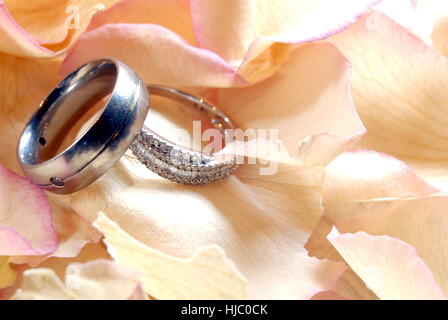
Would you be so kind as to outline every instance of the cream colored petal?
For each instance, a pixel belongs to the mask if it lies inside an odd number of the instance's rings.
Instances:
[[[24,272],[24,279],[22,285],[11,298],[13,300],[75,300],[77,297],[64,287],[64,284],[51,269],[42,269],[30,269]]]
[[[88,300],[114,300],[133,299],[137,298],[147,299],[140,280],[141,276],[136,272],[123,267],[112,260],[99,259],[82,263],[71,263],[66,270],[65,281],[65,286],[69,289],[72,294],[76,295],[79,299]]]
[[[448,59],[426,45],[420,40],[382,14],[376,12],[364,17],[347,30],[333,37],[331,41],[337,45],[353,64],[354,70],[352,92],[357,110],[367,129],[367,133],[359,145],[365,148],[388,153],[404,161],[419,173],[440,188],[447,188],[448,146],[447,132],[448,116],[446,109],[448,94],[446,87],[448,79]]]
[[[90,222],[81,217],[78,213],[58,199],[56,194],[52,194],[49,198],[53,208],[55,228],[57,229],[59,243],[58,248],[51,256],[54,257],[73,257],[77,256],[82,248],[89,243],[98,243],[101,239],[101,234],[92,226]]]
[[[65,280],[63,283],[54,270],[46,268],[30,269],[26,270],[23,275],[24,278],[20,288],[16,292],[11,299],[16,300],[117,300],[140,298],[146,299],[146,295],[143,292],[139,278],[139,274],[119,265],[111,260],[100,259],[82,263],[71,263],[65,271]]]
[[[72,263],[81,263],[99,259],[111,259],[111,258],[102,242],[92,244],[90,243],[84,246],[78,254],[74,257],[68,258],[48,257],[37,259],[30,259],[30,257],[22,257],[22,261],[18,261],[17,263],[26,263],[24,264],[11,264],[14,268],[16,275],[16,279],[13,285],[2,290],[0,288],[0,299],[8,299],[22,286],[23,278],[23,272],[36,267],[47,269],[52,269],[60,279],[64,279],[66,274],[67,267]],[[92,227],[97,233],[97,230]],[[16,256],[16,260],[18,260]]]
[[[234,89],[220,90],[214,100],[233,119],[244,129],[256,129],[265,134],[267,139],[275,139],[268,130],[273,129],[278,135],[278,139],[282,140],[291,155],[295,156],[303,140],[309,136],[321,133],[326,133],[346,137],[356,135],[360,135],[364,132],[364,128],[355,111],[349,92],[351,76],[351,66],[335,47],[327,44],[314,44],[301,47],[294,51],[286,64],[272,78],[261,83],[244,89]]]
[[[415,248],[419,257],[428,266],[434,277],[437,284],[446,295],[448,291],[448,274],[446,269],[448,254],[445,238],[445,231],[448,226],[448,220],[445,213],[448,202],[448,196],[441,194],[433,194],[438,191],[428,184],[403,163],[390,157],[375,153],[358,151],[344,154],[328,166],[324,192],[324,215],[315,229],[306,246],[312,256],[337,260],[342,259],[325,238],[334,225],[342,233],[351,233],[363,231],[373,235],[386,235],[403,241]],[[358,172],[364,172],[363,176]],[[364,281],[362,275],[358,273]]]
[[[99,210],[103,210],[130,235],[149,247],[180,258],[188,258],[195,254],[200,248],[214,244],[220,245],[248,280],[248,298],[265,298],[308,299],[316,292],[329,289],[344,269],[343,264],[321,261],[309,257],[302,246],[320,215],[321,203],[322,168],[309,166],[279,165],[277,174],[270,176],[259,176],[258,165],[244,165],[238,171],[237,176],[205,187],[191,187],[177,185],[156,176],[128,155],[99,181],[88,188],[72,196],[72,204],[77,211],[86,214],[89,219],[94,218]],[[298,279],[290,282],[290,277]],[[183,280],[176,277],[177,282]]]
[[[431,271],[419,257],[413,247],[404,242],[394,238],[386,236],[372,236],[363,232],[359,232],[355,234],[341,234],[334,228],[332,232],[327,236],[329,240],[351,267],[378,296],[381,299],[407,300],[436,299],[447,299],[437,284]]]
[[[113,258],[120,263],[144,274],[144,282],[145,290],[152,296],[159,299],[240,299],[245,298],[246,282],[232,264],[218,247],[210,247],[200,250],[196,255],[189,259],[181,259],[169,256],[147,246],[132,237],[121,229],[119,225],[100,213],[94,224],[98,229],[103,232],[108,249]]]

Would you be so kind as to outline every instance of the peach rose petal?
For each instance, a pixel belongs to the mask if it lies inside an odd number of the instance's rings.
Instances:
[[[97,300],[147,299],[147,297],[142,290],[141,284],[139,278],[139,274],[119,265],[111,260],[98,259],[84,263],[72,263],[67,267],[65,277],[65,283],[60,279],[52,269],[44,268],[29,269],[24,272],[24,279],[21,288],[18,289],[11,299],[16,300]]]
[[[55,228],[56,228],[58,234],[59,244],[58,249],[50,256],[55,257],[73,257],[77,256],[82,248],[89,243],[98,243],[102,238],[101,234],[92,226],[90,222],[86,220],[69,206],[65,205],[60,199],[56,199],[59,195],[51,195],[50,200],[53,207]]]
[[[82,1],[74,0],[32,0],[24,2],[13,0],[4,0],[0,2],[0,52],[24,57],[48,58],[63,52],[87,27],[94,14],[114,4],[118,0],[105,0],[101,1],[95,0]]]
[[[232,264],[218,247],[210,247],[202,249],[190,259],[181,259],[169,256],[147,246],[134,238],[121,229],[119,225],[100,213],[94,224],[98,229],[103,232],[105,237],[104,241],[108,247],[109,252],[116,261],[128,267],[144,273],[143,279],[146,292],[157,299],[241,299],[245,298],[246,282]]]
[[[3,1],[0,1],[0,52],[21,56],[37,57],[41,58],[46,57],[52,57],[53,52],[41,46],[39,41],[33,37],[17,24],[6,7]]]
[[[448,189],[448,168],[448,137],[447,133],[448,115],[445,109],[448,98],[446,87],[448,80],[448,59],[423,43],[423,41],[411,34],[405,29],[380,13],[375,12],[365,16],[347,30],[331,38],[332,42],[337,45],[353,64],[355,70],[353,79],[352,92],[357,109],[367,129],[367,133],[360,142],[359,147],[388,153],[404,161],[438,188]]]
[[[379,298],[372,292],[352,269],[349,266],[347,269],[336,282],[332,290],[334,292],[340,296],[352,300],[379,300]]]
[[[0,256],[0,298],[1,296],[1,289],[12,285],[14,282],[16,278],[16,274],[14,270],[10,267],[9,262],[9,258],[4,256]]]
[[[292,43],[301,43],[323,39],[345,28],[354,22],[373,5],[379,2],[378,0],[348,0],[340,1],[322,0],[318,1],[304,0],[283,0],[274,2],[265,0],[259,1],[217,0],[218,1],[191,0],[191,13],[197,39],[201,47],[216,52],[232,65],[243,70],[248,68],[254,71],[253,67],[243,66],[255,62],[258,67],[261,61],[255,58],[261,53],[265,53],[273,42]],[[254,81],[272,74],[284,61],[274,53],[266,57],[261,73],[257,78],[252,71],[249,75],[246,70],[242,73]]]
[[[437,283],[447,296],[448,290],[448,272],[444,266],[448,264],[448,254],[445,234],[448,227],[448,220],[445,213],[448,202],[448,197],[444,194],[439,194],[435,189],[403,163],[391,157],[371,152],[362,152],[358,151],[343,154],[327,167],[327,172],[324,191],[324,214],[306,245],[310,255],[339,261],[342,258],[327,241],[326,237],[334,225],[342,233],[352,233],[363,231],[373,235],[386,235],[404,241],[416,249],[418,255],[431,270]],[[357,174],[357,170],[364,172],[364,176]]]
[[[5,168],[0,166],[0,213],[0,256],[31,255],[45,255],[54,252],[57,246],[57,242],[56,233],[52,221],[52,215],[50,206],[44,193],[38,186]],[[27,198],[27,202],[22,200]]]
[[[346,298],[333,291],[323,291],[318,293],[311,298],[311,300],[350,300]]]
[[[349,92],[352,71],[349,63],[334,46],[327,44],[312,44],[297,49],[292,53],[290,58],[273,77],[262,83],[246,88],[225,89],[219,90],[215,99],[216,104],[225,109],[228,116],[244,129],[261,129],[269,136],[269,129],[278,130],[278,138],[282,140],[288,150],[292,155],[296,154],[302,140],[315,134],[326,133],[348,137],[363,134],[365,130],[354,108]]]
[[[39,59],[22,58],[0,53],[0,95],[0,109],[1,115],[0,119],[2,126],[4,126],[3,138],[0,142],[0,149],[7,145],[9,149],[7,153],[4,149],[0,154],[0,162],[9,168],[13,168],[17,167],[17,162],[15,158],[8,155],[15,150],[19,135],[29,117],[37,108],[42,100],[57,83],[59,78],[58,73],[58,67],[60,63],[57,59]]]
[[[120,23],[105,25],[84,34],[70,52],[64,61],[61,72],[65,75],[81,64],[96,58],[107,56],[113,56],[123,61],[136,70],[145,82],[164,84],[180,87],[185,86],[201,86],[206,87],[210,86],[217,87],[245,84],[228,63],[214,53],[210,51],[193,47],[177,34],[161,26],[150,24],[132,24]],[[93,46],[96,50],[86,50]]]
[[[327,238],[350,266],[364,281],[375,293],[381,299],[411,300],[432,299],[446,299],[445,295],[437,284],[431,271],[418,255],[415,249],[411,246],[403,241],[387,236],[373,236],[364,232],[360,232],[353,234],[341,234],[334,228]]]
[[[414,172],[407,164],[389,155],[369,150],[358,150],[349,151],[341,154],[326,167],[326,176],[324,198],[324,206],[330,209],[338,204],[350,201],[357,201],[377,199],[393,199],[418,198],[431,195],[440,191],[428,183]]]
[[[109,24],[127,23],[132,24],[155,24],[166,28],[176,33],[187,41],[192,45],[196,44],[196,41],[191,20],[188,0],[129,0],[125,1],[120,1],[109,9],[98,13],[94,16],[88,29],[89,31],[100,27]]]
[[[435,48],[444,55],[448,57],[448,14],[447,17],[440,18],[436,23],[433,30],[431,37]]]

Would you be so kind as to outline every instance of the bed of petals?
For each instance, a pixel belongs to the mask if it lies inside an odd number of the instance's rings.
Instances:
[[[448,295],[448,114],[448,7],[442,1],[352,0],[286,0],[274,1],[206,0],[29,0],[0,0],[0,299],[446,299]],[[243,129],[278,129],[284,152],[244,155],[278,162],[278,172],[273,175],[259,175],[260,164],[242,165],[235,175],[221,182],[201,187],[176,185],[150,172],[129,152],[100,180],[71,196],[46,193],[23,177],[14,154],[23,125],[48,92],[70,71],[89,60],[106,56],[116,56],[136,70],[145,82],[163,84],[199,93],[219,106]],[[165,122],[157,113],[147,119],[147,126]],[[173,113],[178,125],[188,125],[187,117]],[[163,100],[152,102],[165,112],[172,112]],[[256,142],[269,148],[268,139]]]

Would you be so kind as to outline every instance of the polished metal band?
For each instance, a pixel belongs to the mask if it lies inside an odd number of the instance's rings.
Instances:
[[[189,149],[183,147],[169,141],[148,128],[144,127],[140,132],[130,148],[138,159],[150,169],[159,175],[167,179],[184,184],[198,185],[211,183],[225,178],[233,173],[237,167],[235,158],[225,159],[218,159],[213,155],[209,155]],[[196,109],[208,116],[213,126],[225,136],[225,130],[234,128],[230,119],[215,106],[205,100],[190,94],[173,88],[150,85],[148,88],[151,95],[158,95],[175,100],[185,105]]]
[[[147,87],[133,70],[113,57],[90,62],[79,68],[63,80],[42,103],[25,128],[20,138],[17,153],[18,161],[27,176],[43,188],[56,193],[70,193],[82,189],[99,178],[130,148],[139,160],[149,168],[161,176],[179,183],[196,185],[209,183],[220,180],[234,172],[236,165],[235,159],[221,160],[216,157],[182,147],[167,140],[143,126],[149,108],[149,97]],[[148,86],[151,94],[164,96],[195,108],[208,115],[212,124],[223,133],[225,129],[233,128],[231,121],[216,107],[200,98],[172,88],[157,86]],[[101,114],[91,127],[67,149],[53,157],[71,127],[90,107],[109,94],[111,94]]]
[[[58,193],[71,193],[83,188],[96,180],[108,170],[124,153],[129,147],[141,128],[147,115],[149,102],[149,96],[145,85],[133,70],[113,57],[90,62],[79,68],[64,79],[58,85],[41,104],[26,126],[20,138],[17,151],[18,161],[26,175],[33,181],[45,189]],[[84,135],[63,152],[51,158],[62,142],[72,125],[94,104],[110,93],[111,94],[101,115]]]

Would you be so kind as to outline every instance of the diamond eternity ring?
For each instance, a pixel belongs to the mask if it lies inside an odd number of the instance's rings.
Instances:
[[[233,173],[237,165],[235,157],[223,160],[212,154],[207,154],[183,147],[168,140],[143,125],[148,112],[151,95],[163,96],[199,110],[208,116],[212,125],[224,134],[226,129],[233,129],[233,123],[217,107],[200,98],[180,90],[163,86],[145,85],[138,75],[129,67],[115,58],[104,58],[87,63],[70,74],[41,102],[40,106],[25,127],[20,137],[17,150],[18,162],[27,177],[44,189],[61,194],[76,192],[97,180],[114,165],[129,148],[139,161],[160,176],[178,183],[193,185],[201,185],[221,180]],[[69,130],[89,109],[110,93],[110,96],[100,115],[79,138],[63,151],[56,154]]]

